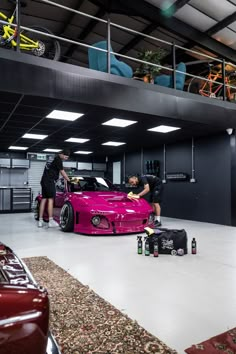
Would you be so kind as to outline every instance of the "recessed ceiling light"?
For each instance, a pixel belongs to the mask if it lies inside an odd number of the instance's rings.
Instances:
[[[46,138],[48,135],[33,134],[26,134],[22,136],[22,138],[35,139],[41,139],[41,140]]]
[[[26,150],[29,148],[27,147],[13,146],[11,146],[7,149],[14,150]]]
[[[126,144],[127,143],[121,142],[117,142],[109,141],[107,142],[102,144],[102,145],[113,146],[118,146]]]
[[[102,125],[106,125],[120,127],[126,127],[135,123],[137,123],[137,121],[127,120],[115,118],[112,119],[106,122],[102,123]]]
[[[53,149],[48,148],[43,150],[45,152],[59,152],[62,150],[60,149],[55,149],[51,148]]]
[[[78,151],[73,153],[77,154],[90,154],[93,152],[91,151]]]
[[[84,143],[90,140],[90,139],[75,138],[70,138],[64,141],[68,142],[83,143]]]
[[[147,130],[150,131],[158,132],[162,133],[166,133],[177,130],[181,129],[182,128],[169,126],[161,125],[150,129]]]
[[[57,119],[61,120],[74,121],[84,115],[84,114],[72,112],[57,110],[53,110],[50,114],[46,116],[46,118]]]

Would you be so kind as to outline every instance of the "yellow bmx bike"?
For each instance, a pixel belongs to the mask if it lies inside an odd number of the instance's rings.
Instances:
[[[60,47],[60,43],[55,39],[51,37],[43,35],[44,34],[28,31],[30,30],[22,30],[18,34],[18,27],[13,26],[16,14],[16,6],[10,18],[0,11],[0,19],[8,23],[6,24],[0,23],[0,48],[12,49],[16,50],[17,46],[17,36],[19,36],[19,45],[20,51],[30,54],[35,56],[42,57],[53,60],[59,60],[61,51]],[[52,34],[49,30],[43,27],[35,26],[31,26],[30,29],[36,30],[48,34]],[[21,7],[25,7],[27,5],[25,2],[21,2]]]

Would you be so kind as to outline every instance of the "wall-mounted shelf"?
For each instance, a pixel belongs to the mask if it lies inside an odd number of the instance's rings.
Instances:
[[[13,158],[11,162],[11,167],[14,168],[22,168],[29,169],[30,165],[30,161],[27,159],[15,159]]]
[[[0,158],[0,168],[10,168],[11,166],[11,159],[9,158]]]

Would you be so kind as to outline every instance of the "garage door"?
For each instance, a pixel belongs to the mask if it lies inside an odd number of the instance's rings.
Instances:
[[[40,181],[44,170],[45,165],[45,161],[31,161],[30,163],[30,167],[28,171],[28,177],[29,187],[31,188],[32,192],[32,207],[34,207],[34,201],[36,197],[41,191]]]

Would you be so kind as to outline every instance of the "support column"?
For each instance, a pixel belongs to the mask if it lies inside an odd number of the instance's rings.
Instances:
[[[236,136],[234,131],[233,133],[230,137],[230,141],[231,157],[231,224],[232,226],[236,226]]]

